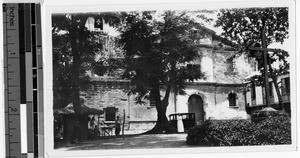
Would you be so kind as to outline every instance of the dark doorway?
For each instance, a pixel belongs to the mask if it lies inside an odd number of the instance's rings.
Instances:
[[[204,121],[205,114],[203,106],[203,99],[198,95],[193,94],[193,95],[190,96],[188,100],[188,112],[191,113],[195,113],[196,122],[197,121]]]

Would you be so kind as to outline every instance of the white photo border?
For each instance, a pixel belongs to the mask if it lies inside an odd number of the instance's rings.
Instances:
[[[44,125],[45,129],[44,137],[45,157],[49,158],[66,157],[93,157],[106,156],[143,155],[148,154],[152,155],[163,154],[191,154],[214,153],[224,153],[233,152],[237,153],[246,152],[255,152],[262,151],[266,152],[281,151],[295,151],[297,146],[296,129],[296,86],[291,86],[291,101],[293,106],[291,107],[292,125],[292,145],[261,146],[256,146],[220,147],[208,147],[178,148],[170,149],[166,148],[162,149],[141,149],[107,150],[95,150],[73,151],[62,151],[58,149],[54,149],[53,126],[53,95],[52,86],[53,86],[52,77],[53,68],[52,61],[52,34],[51,30],[52,22],[51,20],[52,14],[61,13],[79,13],[92,12],[119,11],[156,10],[169,10],[186,9],[191,10],[229,8],[270,7],[289,7],[289,36],[290,46],[288,52],[290,52],[291,60],[290,66],[291,74],[291,85],[296,85],[296,61],[295,12],[295,1],[291,0],[284,1],[274,0],[268,0],[262,1],[254,0],[250,0],[243,2],[235,0],[227,1],[223,0],[197,1],[193,0],[187,2],[183,0],[169,1],[162,1],[154,0],[146,2],[145,0],[141,1],[116,1],[102,2],[91,0],[93,1],[66,0],[62,2],[61,0],[54,0],[50,1],[44,1],[42,8],[43,41],[44,83]]]

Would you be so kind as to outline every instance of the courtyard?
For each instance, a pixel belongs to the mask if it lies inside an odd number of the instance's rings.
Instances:
[[[116,137],[114,136],[92,141],[86,141],[74,144],[67,143],[63,143],[57,144],[57,145],[56,149],[59,150],[63,151],[84,150],[97,150],[120,149],[140,149],[163,148],[173,148],[192,147],[186,144],[186,138],[187,134],[185,133],[181,133],[179,134],[158,134],[136,135],[125,135],[123,140],[123,136]]]

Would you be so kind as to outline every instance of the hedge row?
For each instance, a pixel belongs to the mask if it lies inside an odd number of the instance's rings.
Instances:
[[[290,119],[287,115],[283,115],[271,116],[259,122],[253,122],[250,120],[209,120],[205,121],[201,124],[194,127],[189,130],[187,138],[187,144],[192,145],[215,146],[230,146],[253,145],[266,145],[287,144],[291,144],[291,126]]]

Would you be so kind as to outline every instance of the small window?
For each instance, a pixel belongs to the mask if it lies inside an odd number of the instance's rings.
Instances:
[[[200,75],[201,73],[201,69],[200,64],[187,64],[187,68],[190,73],[190,74],[195,75]]]
[[[189,32],[191,34],[189,35],[195,38],[196,36],[197,38],[198,32],[197,30],[192,30]]]
[[[232,92],[231,92],[228,94],[229,106],[236,106],[236,100],[237,98],[236,93]]]
[[[116,116],[117,108],[111,107],[107,107],[105,110],[105,121],[115,121]]]
[[[233,73],[234,69],[234,65],[233,60],[234,59],[230,58],[226,60],[227,72],[229,73]]]
[[[256,98],[256,87],[254,83],[252,83],[251,86],[251,98],[254,99]]]
[[[101,18],[97,18],[96,20],[95,18],[94,26],[95,30],[103,30],[103,22]]]

